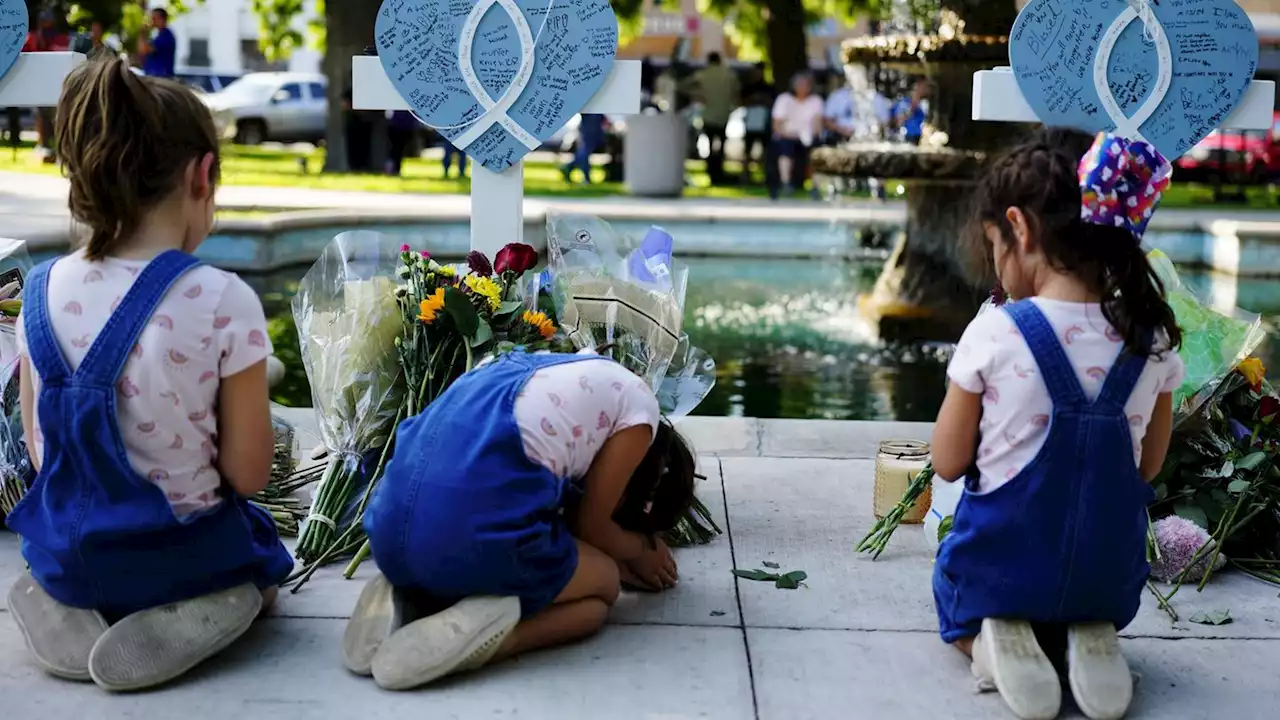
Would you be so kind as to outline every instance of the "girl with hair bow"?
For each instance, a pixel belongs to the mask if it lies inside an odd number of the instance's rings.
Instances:
[[[964,333],[949,369],[950,387],[938,418],[933,439],[933,465],[940,478],[964,478],[965,490],[950,533],[939,546],[933,584],[942,637],[972,658],[974,673],[984,685],[995,687],[1019,718],[1055,718],[1061,706],[1061,687],[1056,666],[1064,666],[1077,704],[1089,718],[1120,718],[1132,702],[1132,681],[1116,633],[1134,619],[1149,572],[1146,556],[1147,506],[1154,498],[1149,484],[1164,463],[1172,427],[1172,391],[1181,383],[1180,334],[1161,287],[1139,244],[1170,177],[1170,164],[1148,143],[1100,134],[1084,158],[1068,149],[1073,139],[1061,131],[1045,131],[997,161],[980,183],[973,226],[979,247],[1014,302],[977,317]]]

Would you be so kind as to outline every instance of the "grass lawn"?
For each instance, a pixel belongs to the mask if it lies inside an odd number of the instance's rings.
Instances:
[[[415,158],[404,161],[401,177],[364,174],[323,174],[324,149],[317,149],[308,153],[285,150],[223,145],[223,182],[228,185],[304,188],[395,193],[404,192],[435,194],[465,194],[470,192],[470,179],[443,179],[440,160]],[[595,197],[625,195],[623,184],[603,182],[604,169],[596,167],[591,185],[566,184],[556,163],[525,162],[525,191],[528,196]],[[764,197],[768,194],[762,186],[711,187],[702,162],[690,161],[687,168],[694,186],[685,189],[688,197],[721,198]],[[29,172],[54,175],[60,172],[55,165],[40,163],[32,151],[34,146],[28,143],[19,147],[16,154],[7,148],[0,148],[0,171]]]
[[[309,152],[225,145],[224,149],[223,180],[226,185],[312,188],[348,191],[388,192],[408,192],[434,194],[465,194],[470,192],[470,179],[443,179],[440,160],[416,158],[405,160],[402,177],[361,174],[323,174],[324,149]],[[525,191],[527,196],[598,197],[625,195],[623,184],[603,182],[604,170],[597,167],[592,185],[566,184],[556,163],[530,160],[525,167]],[[763,198],[768,195],[762,185],[711,187],[702,161],[688,161],[687,170],[692,185],[685,190],[685,196],[695,198]],[[1206,185],[1175,182],[1165,194],[1162,207],[1191,208],[1214,205],[1212,189]],[[0,171],[30,172],[53,175],[59,172],[56,166],[39,163],[27,142],[15,152],[0,147]],[[1244,202],[1222,202],[1222,208],[1278,209],[1277,194],[1271,187],[1248,187]],[[741,172],[741,166],[730,161],[725,169],[731,173]],[[891,192],[897,183],[888,183]]]

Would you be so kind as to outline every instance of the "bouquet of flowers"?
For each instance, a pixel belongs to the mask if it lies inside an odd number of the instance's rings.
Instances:
[[[292,305],[303,360],[311,387],[321,437],[329,453],[328,464],[314,494],[310,512],[302,526],[295,554],[305,563],[313,564],[359,547],[360,540],[348,540],[347,546],[335,548],[335,541],[357,513],[353,502],[383,459],[403,410],[404,382],[393,344],[401,331],[401,314],[393,278],[400,259],[399,247],[375,232],[350,232],[337,235],[304,277]]]
[[[639,241],[615,231],[608,223],[591,216],[551,214],[547,220],[549,267],[544,284],[550,286],[548,303],[572,344],[578,348],[592,348],[611,357],[647,381],[657,395],[662,412],[671,418],[689,414],[709,393],[715,382],[715,362],[707,353],[693,346],[682,329],[688,268],[673,258],[674,238],[654,226]],[[697,500],[691,513],[665,539],[675,546],[707,543],[721,532],[705,506]]]
[[[28,489],[35,475],[24,439],[24,432],[19,403],[19,359],[15,357],[0,369],[0,519],[8,515]]]
[[[351,408],[387,419],[358,451],[346,455],[358,458],[343,464],[343,469],[322,479],[297,551],[304,565],[295,578],[295,593],[320,566],[356,551],[344,574],[349,578],[370,552],[362,525],[363,513],[393,449],[395,427],[404,419],[418,414],[485,356],[511,343],[533,348],[551,348],[558,331],[553,320],[523,298],[524,274],[537,263],[537,251],[525,244],[509,244],[491,260],[481,252],[471,251],[464,266],[442,265],[424,251],[413,251],[408,245],[392,246],[380,236],[357,238],[339,236],[325,253],[344,258],[357,257],[356,243],[362,243],[369,262],[359,264],[362,302],[344,305],[319,327],[346,330],[358,323],[365,334],[358,343],[360,364],[345,365],[350,346],[332,341],[323,331],[320,337],[337,357],[333,362],[348,375],[327,376],[333,381],[317,383],[312,362],[306,363],[322,427],[351,425],[344,412]],[[317,515],[333,521],[304,548],[304,542]],[[363,403],[337,402],[320,396],[336,388],[341,394],[369,400]],[[294,304],[296,318],[316,311],[300,293]],[[372,385],[358,369],[367,365],[377,368]],[[308,274],[323,273],[324,256]],[[323,437],[331,451],[330,436],[341,438],[349,434],[333,433]],[[305,333],[299,320],[300,338],[312,336],[314,329]],[[367,390],[377,389],[382,393],[374,397]],[[352,382],[362,391],[351,393]],[[374,332],[362,326],[376,324]],[[304,338],[304,358],[309,352]]]

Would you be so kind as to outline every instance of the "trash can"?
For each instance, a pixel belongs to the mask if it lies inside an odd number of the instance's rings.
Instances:
[[[655,114],[634,115],[628,118],[624,143],[624,179],[630,194],[642,197],[677,197],[682,194],[685,180],[685,159],[687,155],[688,133],[685,116],[678,114]]]

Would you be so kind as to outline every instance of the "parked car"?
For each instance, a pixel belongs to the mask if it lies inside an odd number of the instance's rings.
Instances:
[[[186,71],[177,73],[175,79],[191,88],[199,93],[216,93],[221,91],[241,77],[235,74],[216,73],[206,70],[190,69]]]
[[[1280,160],[1280,138],[1274,127],[1268,132],[1243,132],[1215,130],[1177,161],[1177,180],[1218,184],[1245,185],[1263,184],[1272,181],[1277,175],[1275,169]]]
[[[237,144],[256,145],[268,141],[291,142],[319,142],[324,138],[327,115],[327,79],[320,74],[281,72],[250,73],[229,84],[225,89],[202,96],[223,136],[231,136]]]

